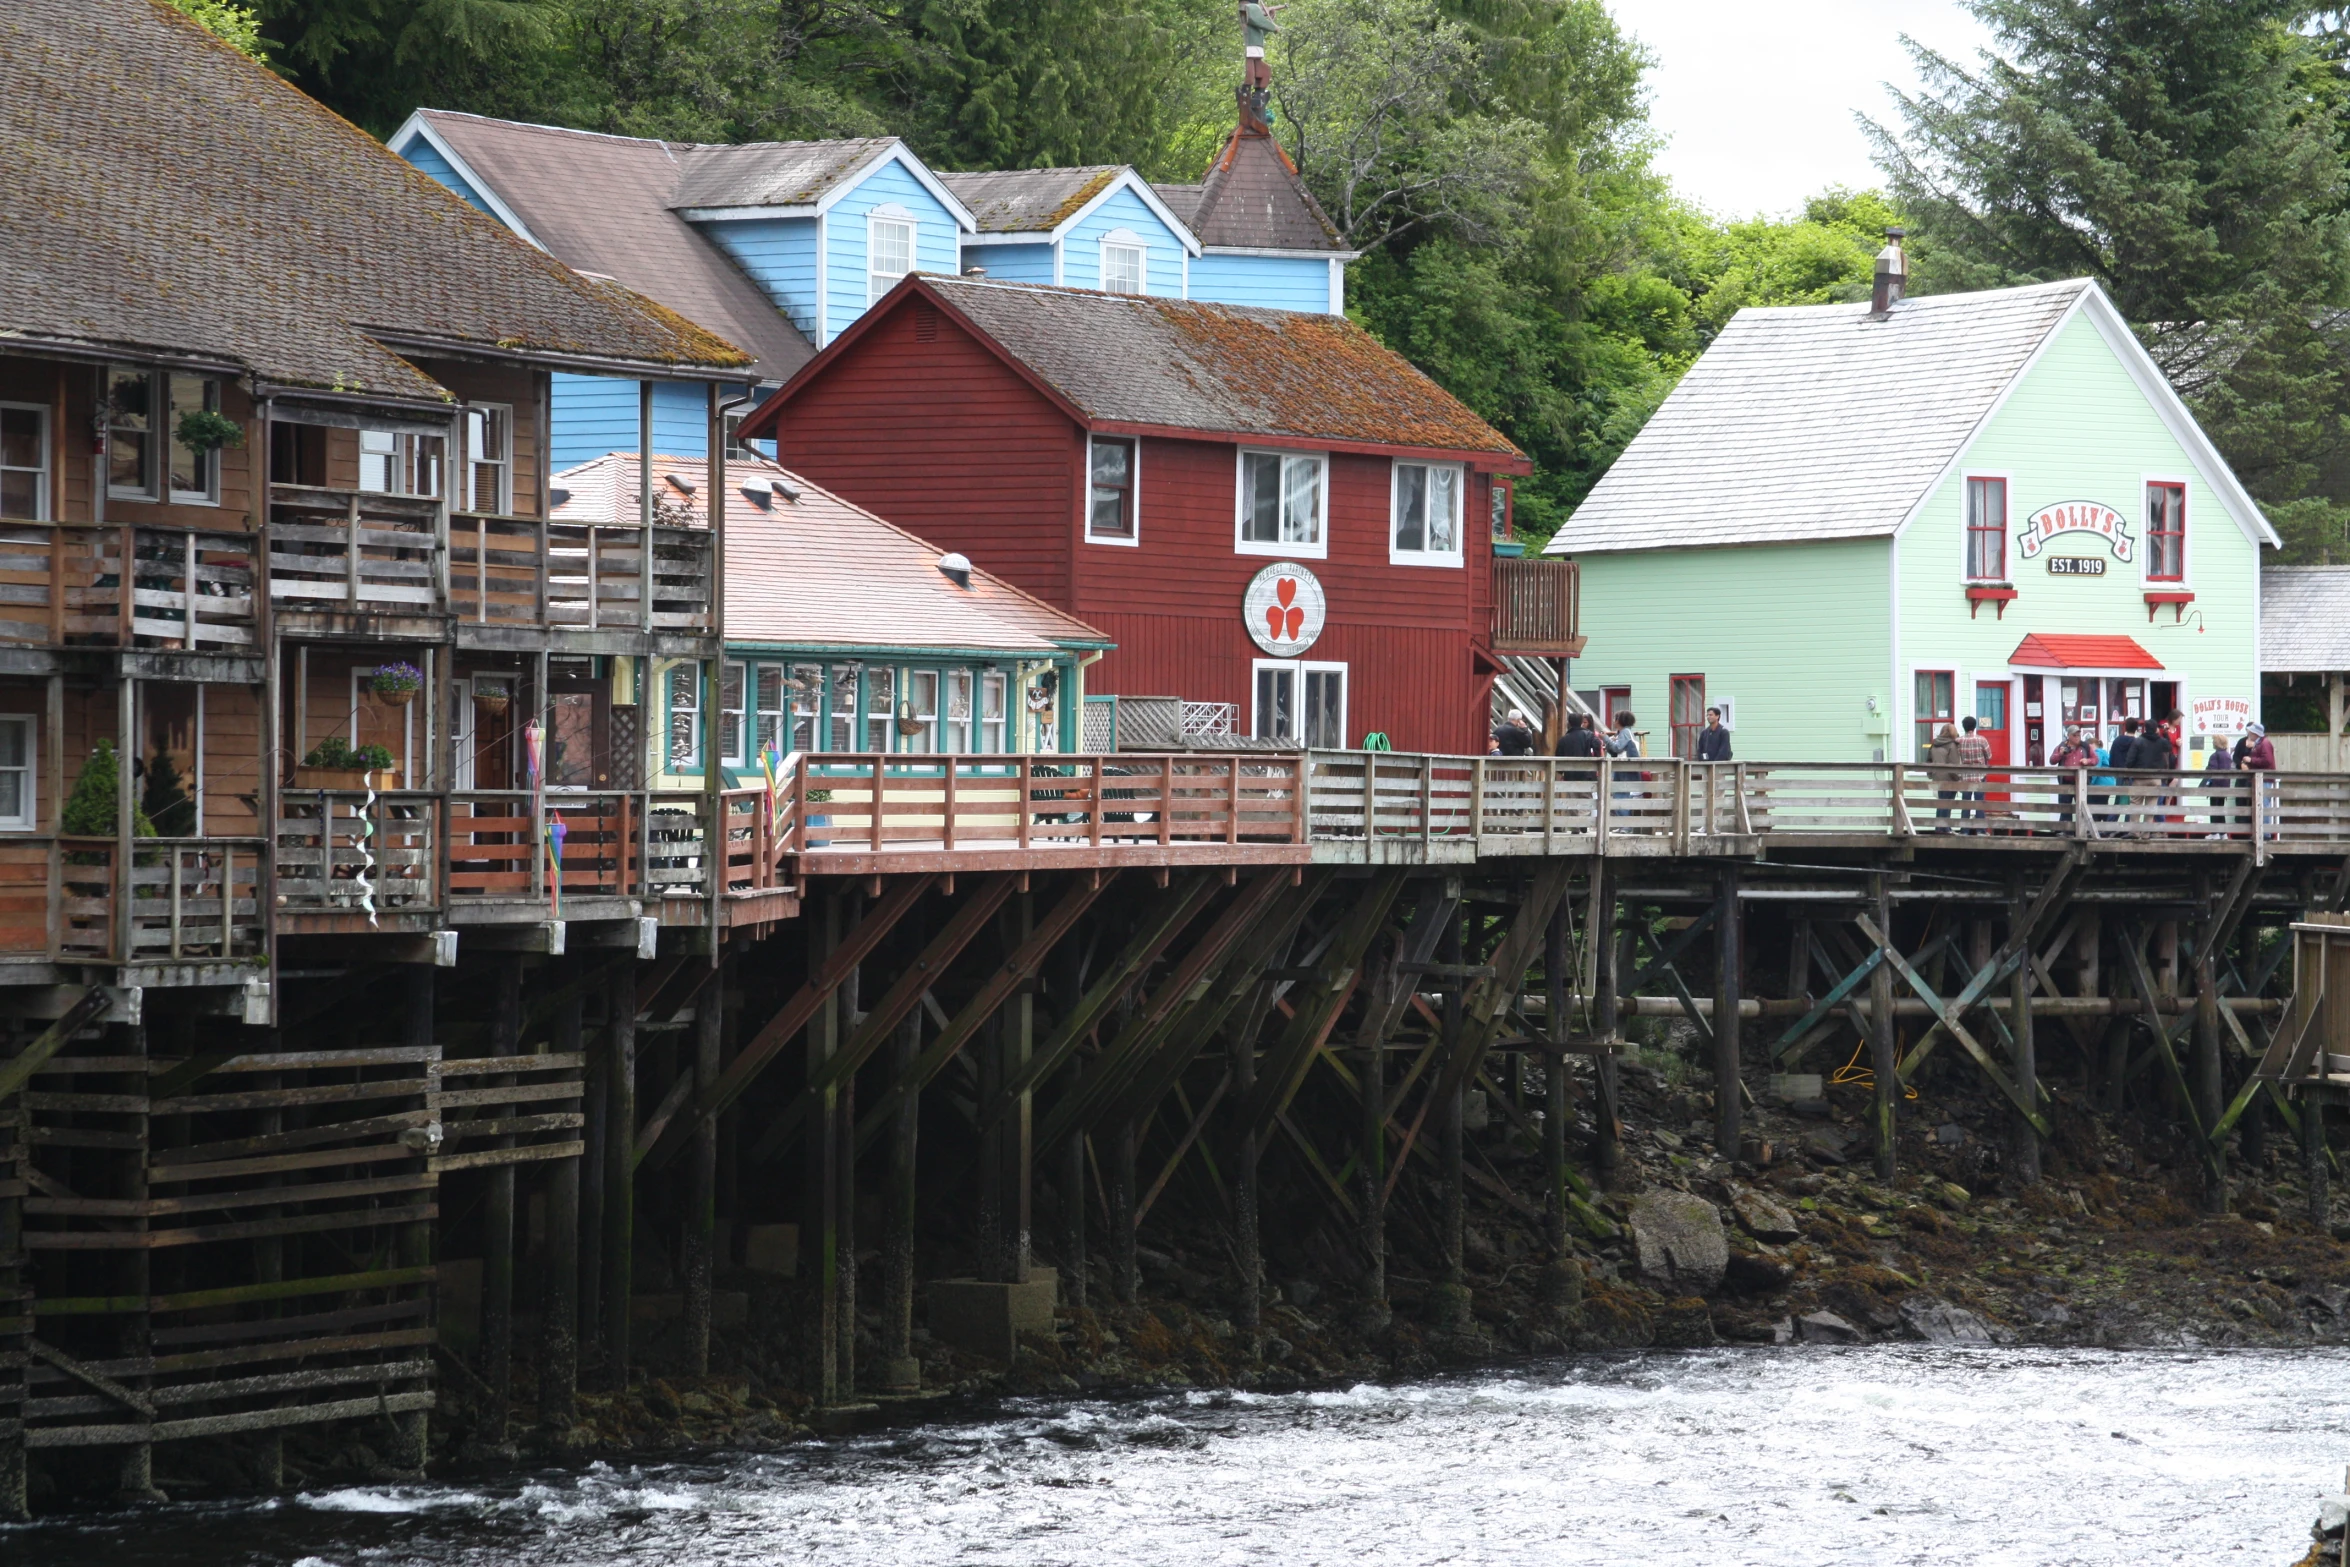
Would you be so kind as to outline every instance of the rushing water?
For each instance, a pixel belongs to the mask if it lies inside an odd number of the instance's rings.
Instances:
[[[943,1562],[1211,1567],[1222,1563],[1367,1564],[2018,1564],[2285,1563],[2299,1555],[2315,1502],[2350,1462],[2350,1354],[1967,1351],[1892,1346],[1560,1360],[1504,1374],[1298,1395],[1175,1394],[1121,1401],[1015,1400],[982,1416],[757,1456],[521,1473],[444,1486],[339,1488],[268,1503],[182,1505],[0,1529],[0,1555],[14,1567],[228,1564],[659,1564],[822,1562],[828,1567]]]

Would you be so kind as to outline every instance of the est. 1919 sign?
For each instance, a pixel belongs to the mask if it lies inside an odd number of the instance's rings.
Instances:
[[[2103,576],[2106,570],[2106,561],[2099,557],[2065,556],[2050,556],[2045,565],[2050,575],[2089,576]]]
[[[1286,658],[1300,655],[1317,640],[1325,623],[1326,603],[1323,589],[1311,571],[1294,561],[1268,565],[1253,576],[1244,593],[1243,618],[1246,629],[1258,647],[1271,656]]]

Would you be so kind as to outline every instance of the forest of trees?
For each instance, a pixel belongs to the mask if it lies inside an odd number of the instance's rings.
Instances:
[[[1350,273],[1350,313],[1518,441],[1538,466],[1518,492],[1521,531],[1543,537],[1574,507],[1722,324],[1741,306],[1861,298],[1887,222],[1912,226],[1913,292],[2093,275],[2111,292],[2287,537],[2289,559],[2350,559],[2350,32],[2338,10],[2268,0],[1968,0],[1997,42],[1984,61],[1917,54],[1925,89],[1871,126],[1885,189],[1823,191],[1796,214],[1728,218],[1693,207],[1656,174],[1641,85],[1649,60],[1598,0],[1292,0],[1271,47],[1278,133],[1362,259]],[[941,168],[1129,162],[1156,178],[1196,179],[1231,122],[1238,28],[1224,0],[250,0],[172,0],[378,136],[420,104],[624,133],[713,141],[898,133]]]

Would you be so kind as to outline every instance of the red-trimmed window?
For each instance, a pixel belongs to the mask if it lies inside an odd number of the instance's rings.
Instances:
[[[2006,581],[2007,480],[1995,477],[1969,477],[1966,481],[1966,576],[1970,582],[2002,582]]]
[[[2155,482],[2147,484],[2147,580],[2159,582],[2181,582],[2184,578],[2186,524],[2184,483]]]
[[[1946,670],[1917,670],[1914,677],[1914,719],[1917,739],[1916,758],[1923,761],[1934,738],[1943,726],[1955,722],[1955,672]]]

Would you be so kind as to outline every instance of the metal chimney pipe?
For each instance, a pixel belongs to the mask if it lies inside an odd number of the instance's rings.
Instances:
[[[1887,243],[1875,259],[1870,317],[1877,320],[1888,319],[1893,307],[1902,297],[1906,280],[1906,258],[1901,242],[1906,237],[1906,229],[1893,225],[1885,230]]]

